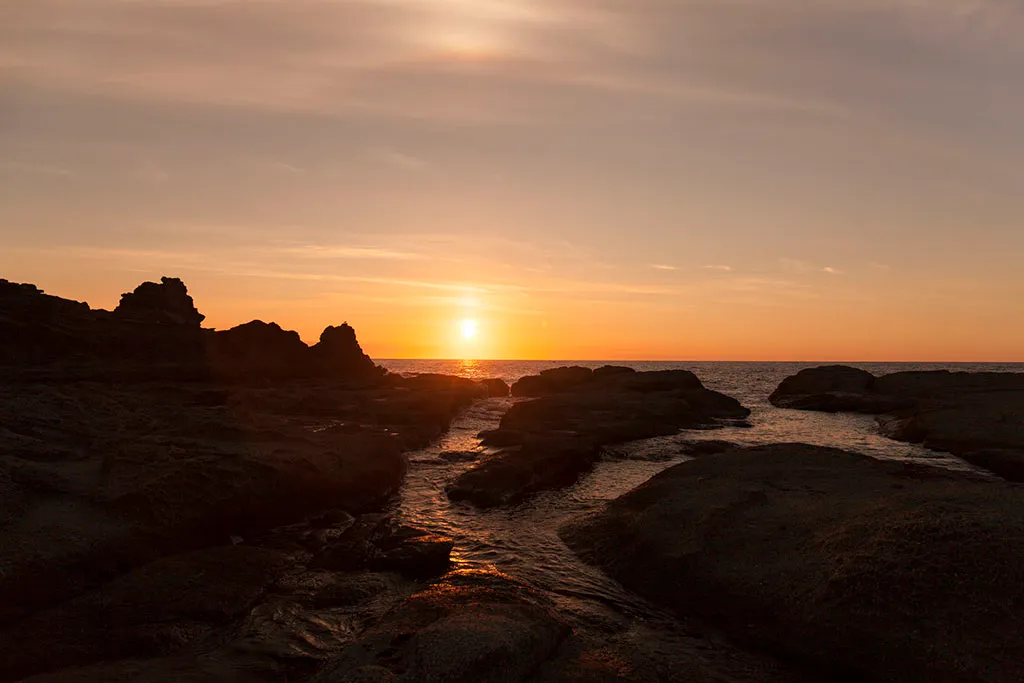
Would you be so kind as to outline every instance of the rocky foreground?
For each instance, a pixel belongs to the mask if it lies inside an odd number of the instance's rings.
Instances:
[[[1017,485],[981,480],[928,467],[878,461],[848,452],[796,444],[782,444],[705,456],[670,468],[614,502],[598,515],[562,530],[563,538],[575,551],[639,593],[682,614],[699,615],[722,626],[738,638],[816,671],[820,680],[911,682],[927,681],[1012,683],[1024,679],[1024,641],[1021,637],[1021,615],[1024,611],[1024,489]]]
[[[363,353],[350,326],[328,327],[317,345],[306,346],[295,333],[257,321],[222,332],[201,328],[202,318],[181,280],[164,278],[161,283],[143,283],[111,313],[45,294],[32,286],[0,281],[0,647],[0,680],[97,661],[159,655],[210,647],[248,627],[274,641],[274,623],[300,641],[318,637],[286,624],[319,623],[319,616],[276,604],[253,611],[286,569],[307,564],[311,571],[383,571],[414,578],[445,572],[452,544],[414,529],[371,528],[351,516],[377,511],[401,484],[406,468],[405,451],[423,446],[444,433],[458,412],[478,398],[508,391],[506,385],[439,376],[389,377]],[[280,590],[294,601],[297,587]],[[278,677],[282,669],[276,658],[270,667]],[[178,677],[162,669],[162,681]]]
[[[564,607],[565,603],[497,571],[466,569],[452,556],[454,541],[400,521],[382,510],[406,474],[405,452],[429,444],[472,400],[509,394],[507,385],[434,375],[389,376],[363,353],[350,326],[329,327],[312,347],[274,324],[257,321],[225,331],[208,330],[182,282],[167,278],[137,287],[110,313],[45,294],[34,287],[0,281],[0,681],[159,683],[310,681],[316,683],[691,683],[789,683],[833,681],[1007,683],[1024,679],[1020,616],[1024,607],[1024,490],[1016,485],[796,444],[742,450],[720,441],[688,445],[685,451],[699,459],[673,467],[562,533],[570,547],[632,589],[678,614],[654,624]],[[742,422],[749,411],[684,371],[645,373],[608,367],[558,369],[518,381],[511,392],[522,398],[482,440],[499,451],[452,482],[447,495],[486,507],[575,482],[614,443]],[[847,369],[824,369],[788,379],[772,399],[777,405],[880,413],[893,434],[966,453],[1011,454],[1020,449],[1019,377],[918,374],[875,378]]]
[[[878,421],[882,434],[898,440],[922,444],[928,448],[949,452],[1012,481],[1024,482],[1024,374],[950,372],[946,371],[902,372],[876,377],[866,371],[846,366],[828,366],[807,369],[783,381],[769,399],[778,407],[831,412],[848,411],[879,415]]]
[[[514,404],[502,418],[498,429],[482,435],[483,444],[503,449],[496,455],[462,474],[446,489],[449,498],[488,507],[518,502],[539,491],[570,486],[599,460],[604,446],[640,439],[674,434],[681,429],[711,428],[725,421],[743,420],[750,412],[731,397],[706,389],[695,375],[686,371],[637,372],[629,368],[608,366],[593,370],[581,367],[554,368],[520,380],[511,387],[513,395],[535,399]]]

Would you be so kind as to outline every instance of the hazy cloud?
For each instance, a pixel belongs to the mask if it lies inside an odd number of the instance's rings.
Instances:
[[[300,246],[285,247],[279,250],[286,254],[319,259],[357,259],[380,260],[412,260],[424,258],[423,254],[405,251],[398,251],[385,248],[361,246],[315,245],[302,245]]]

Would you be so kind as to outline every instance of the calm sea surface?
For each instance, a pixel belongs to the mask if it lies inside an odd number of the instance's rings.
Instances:
[[[766,398],[785,377],[820,363],[696,362],[612,362],[642,370],[683,369],[693,371],[707,387],[735,397],[751,410],[752,428],[730,428],[708,431],[683,431],[677,435],[635,442],[615,447],[616,456],[606,458],[571,488],[542,494],[511,508],[482,511],[464,503],[451,503],[444,494],[445,486],[475,462],[447,462],[440,454],[452,451],[469,452],[481,460],[492,455],[478,443],[477,432],[495,427],[515,398],[480,400],[455,421],[450,432],[437,443],[410,456],[410,470],[393,512],[409,522],[455,538],[454,560],[464,566],[495,569],[511,575],[548,594],[573,621],[575,627],[597,632],[650,628],[660,632],[682,628],[678,622],[625,589],[599,571],[578,561],[556,534],[564,523],[599,509],[605,502],[625,493],[667,467],[688,459],[679,453],[681,443],[688,440],[723,439],[746,445],[786,442],[801,442],[842,448],[880,458],[918,461],[952,469],[971,470],[971,466],[953,456],[890,440],[878,435],[873,417],[849,414],[829,414],[776,409]],[[561,365],[602,366],[607,362],[469,361],[385,360],[377,362],[395,373],[441,373],[476,378],[500,377],[510,383],[525,375]],[[849,363],[878,375],[905,370],[937,370],[1024,372],[1024,364],[949,364]]]

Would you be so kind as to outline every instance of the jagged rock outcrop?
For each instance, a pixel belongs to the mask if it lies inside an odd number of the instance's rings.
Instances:
[[[311,348],[311,356],[318,373],[326,377],[366,377],[379,376],[384,374],[363,351],[357,340],[355,330],[346,323],[336,327],[330,325],[322,333],[317,344]]]
[[[841,366],[805,369],[782,382],[769,399],[778,407],[831,412],[846,411],[878,415],[881,432],[892,438],[950,452],[1013,481],[1024,481],[1024,373],[979,373],[936,371],[899,372],[876,378],[862,370]]]
[[[878,461],[852,453],[798,444],[781,444],[709,455],[672,467],[613,502],[594,516],[563,529],[562,536],[573,550],[646,598],[688,615],[697,614],[716,622],[734,636],[818,669],[822,679],[914,683],[925,680],[1012,683],[1024,676],[1024,643],[1019,636],[1019,613],[1024,601],[1024,491],[1019,486],[911,464]]]
[[[346,324],[325,329],[318,344],[308,347],[296,332],[283,330],[276,324],[256,320],[221,332],[202,328],[203,317],[181,279],[164,277],[159,283],[146,282],[124,295],[114,312],[90,309],[86,304],[49,296],[33,286],[0,281],[0,374],[52,380],[143,381],[152,379],[239,382],[319,379],[363,383],[379,380],[385,373],[361,350],[352,327]]]
[[[126,320],[164,325],[183,325],[198,328],[205,318],[197,309],[182,280],[175,278],[162,277],[160,283],[146,282],[139,285],[133,292],[122,294],[120,302],[113,312],[114,316]]]

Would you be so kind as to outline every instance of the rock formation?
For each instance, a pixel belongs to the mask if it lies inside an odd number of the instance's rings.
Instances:
[[[146,282],[139,285],[133,292],[122,294],[120,302],[113,312],[114,316],[126,320],[156,324],[189,326],[199,328],[205,317],[195,307],[192,297],[188,295],[187,287],[179,278],[162,277],[160,283]]]
[[[713,426],[718,420],[741,419],[750,413],[733,398],[705,389],[696,375],[685,371],[635,372],[616,369],[592,371],[585,368],[557,368],[521,380],[512,387],[513,395],[538,394],[542,397],[513,405],[503,417],[498,430],[482,434],[485,445],[510,449],[465,472],[448,487],[448,496],[454,500],[467,500],[484,507],[515,502],[537,491],[571,485],[600,458],[602,446],[633,440],[673,434],[681,429]]]
[[[894,439],[922,444],[926,447],[950,452],[1013,481],[1024,481],[1024,374],[1008,373],[977,373],[937,371],[895,373],[877,378],[862,370],[841,366],[805,369],[782,382],[770,398],[771,403],[779,407],[832,412],[843,411],[859,412],[878,415],[882,433]]]
[[[321,379],[361,383],[378,380],[385,374],[361,349],[352,326],[326,327],[318,343],[310,348],[294,332],[257,320],[221,332],[200,327],[205,317],[198,310],[181,279],[163,277],[160,283],[146,282],[124,295],[114,312],[90,309],[88,305],[46,295],[34,286],[0,282],[0,374],[40,379],[115,381],[173,380],[239,382]]]
[[[710,455],[672,467],[615,501],[593,517],[563,529],[562,536],[574,550],[634,590],[663,605],[712,620],[738,638],[810,666],[825,679],[911,683],[928,680],[1012,683],[1024,675],[1024,643],[1019,636],[1019,611],[1024,602],[1024,491],[1015,486],[921,466],[878,461],[847,452],[796,444],[783,444]]]

